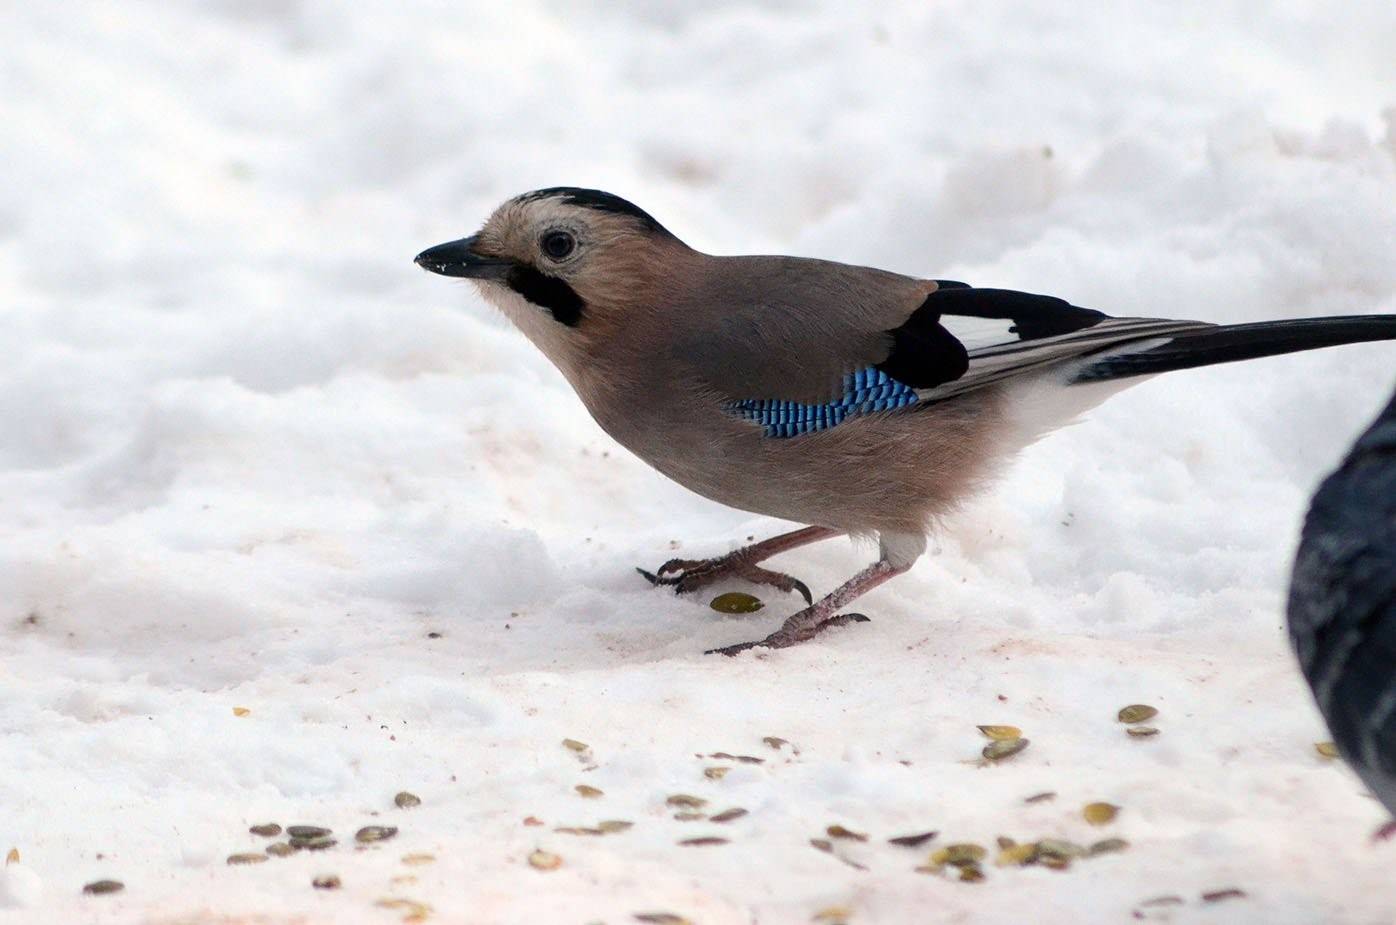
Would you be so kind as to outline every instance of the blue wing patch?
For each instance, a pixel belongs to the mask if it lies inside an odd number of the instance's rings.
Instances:
[[[843,393],[837,398],[824,404],[809,404],[777,399],[748,399],[729,402],[726,406],[732,412],[765,428],[765,436],[783,438],[814,432],[838,425],[848,417],[903,408],[915,403],[918,397],[913,389],[872,366],[845,375]]]

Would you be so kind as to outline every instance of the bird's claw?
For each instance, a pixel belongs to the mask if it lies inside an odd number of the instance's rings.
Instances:
[[[830,628],[855,623],[872,622],[866,615],[859,613],[847,613],[833,616],[806,627],[787,630],[785,626],[762,640],[738,644],[707,650],[704,654],[721,654],[729,657],[754,648],[785,648],[808,640]]]
[[[664,563],[653,573],[639,567],[635,570],[653,585],[671,587],[680,594],[696,591],[729,576],[740,578],[755,584],[768,585],[786,593],[797,592],[805,599],[807,604],[813,604],[812,592],[805,583],[789,575],[760,567],[737,556],[725,556],[707,560],[692,560],[672,559]]]

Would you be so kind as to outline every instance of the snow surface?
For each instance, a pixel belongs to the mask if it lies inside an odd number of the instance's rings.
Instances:
[[[802,922],[842,905],[852,922],[1124,922],[1148,898],[1175,893],[1185,902],[1140,913],[1172,922],[1390,922],[1396,915],[1396,844],[1367,841],[1385,815],[1347,770],[1314,754],[1325,735],[1285,644],[1280,606],[1306,496],[1391,390],[1396,344],[1359,346],[1163,378],[1134,389],[1026,452],[995,492],[965,509],[914,571],[860,602],[874,620],[789,651],[727,660],[698,653],[769,630],[797,601],[773,595],[760,615],[733,618],[645,586],[632,567],[722,551],[786,525],[719,508],[666,481],[608,441],[548,364],[472,293],[411,265],[418,249],[467,233],[506,195],[553,183],[600,186],[634,199],[697,247],[719,252],[790,252],[1056,294],[1115,313],[1231,320],[1396,310],[1396,15],[1390,1],[1067,4],[732,2],[331,3],[326,0],[218,0],[141,4],[55,2],[0,5],[0,800],[0,848],[21,858],[0,870],[0,922],[393,923],[411,912],[374,907],[385,896],[429,903],[433,922],[620,922],[661,910],[701,923]],[[1129,850],[1057,870],[994,868],[976,885],[913,871],[933,846],[998,837],[1128,838]],[[248,824],[328,824],[343,840],[331,852],[230,868],[224,856],[260,846]],[[823,592],[868,561],[870,550],[838,539],[776,560]],[[982,722],[1021,725],[1033,745],[1001,766],[976,767]],[[664,798],[682,791],[751,813],[728,824],[673,820]],[[1157,739],[1128,740],[1113,714],[1131,701],[1160,707]],[[348,834],[368,823],[399,825],[395,840],[355,853]],[[872,835],[822,854],[807,843],[835,823]],[[1078,814],[1093,799],[1124,807],[1114,825],[1091,830]],[[593,838],[553,832],[606,819],[633,820],[630,831]],[[710,781],[715,750],[766,758]],[[922,851],[887,846],[886,837],[932,828],[942,835]],[[126,883],[118,895],[80,895],[99,877]],[[546,873],[526,863],[539,846],[564,859]],[[718,833],[730,844],[684,848],[678,839]],[[1247,896],[1203,904],[1200,893],[1232,886]],[[312,875],[340,874],[339,892],[311,890]],[[560,745],[565,736],[590,744],[589,762]],[[393,807],[399,789],[422,796],[420,808]]]

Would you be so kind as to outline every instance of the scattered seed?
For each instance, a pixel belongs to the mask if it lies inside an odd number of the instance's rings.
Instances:
[[[276,857],[285,857],[295,853],[298,849],[287,842],[278,842],[268,845],[265,850],[267,854]]]
[[[337,844],[337,840],[329,835],[309,838],[293,837],[289,840],[289,844],[294,848],[316,851],[328,849]]]
[[[81,888],[83,893],[91,895],[97,895],[113,893],[124,890],[124,884],[120,881],[105,879],[88,883]]]
[[[1158,710],[1154,707],[1142,704],[1131,704],[1119,709],[1117,716],[1119,722],[1129,724],[1141,723],[1153,718],[1158,714]]]
[[[254,825],[249,828],[249,833],[264,837],[273,837],[281,834],[282,830],[281,825],[274,823],[261,824]]]
[[[20,854],[18,849],[12,847],[8,852],[6,856],[5,863],[7,865],[20,862]]]
[[[675,807],[682,807],[692,809],[697,809],[706,805],[708,801],[706,799],[686,794],[672,794],[666,800],[666,804]]]
[[[710,846],[721,845],[729,843],[728,838],[713,836],[705,836],[680,840],[678,844],[682,846]]]
[[[399,808],[408,808],[415,807],[421,804],[421,799],[413,793],[406,791],[401,791],[396,794],[394,798],[395,805]]]
[[[368,843],[384,841],[393,837],[398,833],[398,828],[389,826],[364,826],[355,833],[355,840],[360,843]]]
[[[960,867],[960,874],[959,878],[961,882],[982,882],[985,878],[982,868],[977,864],[968,864]]]
[[[852,917],[853,911],[849,906],[829,906],[814,913],[811,920],[817,922],[844,923]]]
[[[706,818],[705,814],[697,812],[683,811],[674,814],[673,819],[684,822],[701,820]]]
[[[1025,750],[1031,742],[1025,738],[994,740],[984,747],[981,753],[985,759],[992,762],[1009,758]]]
[[[1315,743],[1315,749],[1320,756],[1325,758],[1332,759],[1340,756],[1335,743],[1330,741]]]
[[[893,837],[888,839],[889,843],[900,847],[917,848],[923,845],[937,836],[938,832],[934,831],[929,831],[923,833]]]
[[[716,823],[724,823],[732,821],[748,814],[748,810],[739,807],[735,807],[723,811],[712,816],[709,821]]]
[[[737,755],[725,752],[717,752],[709,755],[708,757],[716,760],[726,760],[749,764],[761,764],[765,762],[765,759],[753,756],[745,755]]]
[[[977,844],[969,843],[957,843],[943,847],[932,853],[929,859],[930,864],[937,867],[948,864],[957,867],[969,864],[976,864],[984,859],[987,853],[985,848]]]
[[[604,820],[598,823],[597,828],[602,832],[608,834],[623,832],[633,827],[634,823],[626,820]]]
[[[263,863],[268,860],[268,856],[260,852],[254,853],[241,853],[233,854],[227,857],[226,862],[229,865],[246,865]]]
[[[541,826],[545,823],[536,817],[532,816],[527,816],[523,821],[523,825],[532,827]]]
[[[1238,888],[1226,888],[1218,890],[1203,893],[1201,897],[1204,902],[1212,903],[1235,898],[1245,898],[1247,895],[1244,891]]]
[[[558,869],[562,864],[562,858],[554,853],[539,849],[532,852],[528,857],[528,863],[536,869],[548,871]]]
[[[428,853],[410,853],[401,858],[402,863],[409,866],[419,866],[432,863],[436,860],[435,855]]]
[[[577,784],[574,788],[577,793],[584,798],[591,799],[599,798],[604,795],[604,791],[596,787],[585,784]]]
[[[1024,803],[1033,804],[1050,801],[1056,798],[1056,792],[1048,791],[1035,794],[1024,799]]]
[[[720,780],[724,778],[731,769],[730,767],[716,766],[704,768],[704,776],[711,780]]]
[[[1159,729],[1155,727],[1146,725],[1129,726],[1126,731],[1129,736],[1137,738],[1145,738],[1154,736],[1159,733]]]
[[[832,853],[833,849],[832,842],[824,839],[810,839],[810,845],[820,851],[827,853]]]
[[[590,746],[578,740],[567,738],[562,739],[562,745],[568,749],[579,754],[590,750]]]
[[[1104,802],[1093,802],[1085,806],[1082,811],[1083,818],[1090,824],[1098,826],[1107,824],[1115,820],[1120,807]]]
[[[728,614],[738,614],[753,613],[763,609],[764,604],[758,597],[742,592],[727,592],[714,597],[710,602],[710,608],[715,611]]]
[[[788,740],[782,738],[771,736],[767,736],[762,739],[763,743],[773,749],[778,750],[789,744]]]
[[[1022,734],[1018,727],[1007,725],[981,725],[977,727],[983,735],[992,740],[1009,740],[1021,738]]]
[[[338,875],[330,874],[324,875],[316,876],[312,881],[312,886],[317,889],[332,890],[341,888],[341,880]]]
[[[1006,836],[998,836],[996,839],[997,846],[1001,849],[1006,849],[1014,846],[1018,843],[1013,839]]]
[[[1038,862],[1043,866],[1055,870],[1064,870],[1069,868],[1071,864],[1071,859],[1054,855],[1041,855],[1039,852]]]
[[[417,923],[426,921],[432,911],[432,907],[427,904],[408,899],[394,898],[385,898],[377,901],[375,905],[381,908],[407,912],[402,921],[406,923]]]
[[[1130,846],[1126,840],[1119,838],[1109,838],[1094,843],[1087,848],[1086,856],[1091,857],[1124,851]]]
[[[667,912],[643,912],[633,914],[634,920],[651,925],[692,925],[689,921],[681,916]]]
[[[232,710],[233,715],[237,717],[243,717],[249,715],[251,711],[247,708],[238,706],[234,706]]]
[[[598,827],[582,827],[566,826],[554,828],[554,833],[586,836],[599,836],[606,833]]]
[[[851,830],[841,825],[836,824],[826,827],[826,834],[832,838],[853,840],[861,842],[868,842],[868,836],[866,833],[862,833]]]
[[[1038,856],[1038,848],[1035,842],[1002,846],[996,860],[997,866],[1023,866],[1034,862]]]
[[[316,826],[304,825],[294,825],[286,827],[286,834],[291,837],[296,838],[314,838],[326,836],[332,834],[331,829]]]
[[[1154,907],[1180,905],[1184,903],[1184,898],[1174,895],[1163,895],[1140,902],[1140,907]]]
[[[1037,842],[1037,853],[1044,858],[1052,858],[1068,860],[1084,855],[1084,849],[1080,846],[1068,841],[1060,839],[1044,839]]]

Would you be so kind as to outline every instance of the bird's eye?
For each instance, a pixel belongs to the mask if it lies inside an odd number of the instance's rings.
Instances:
[[[541,248],[547,256],[554,260],[561,260],[567,257],[574,251],[576,244],[574,236],[566,231],[551,231],[544,235],[541,241]]]

